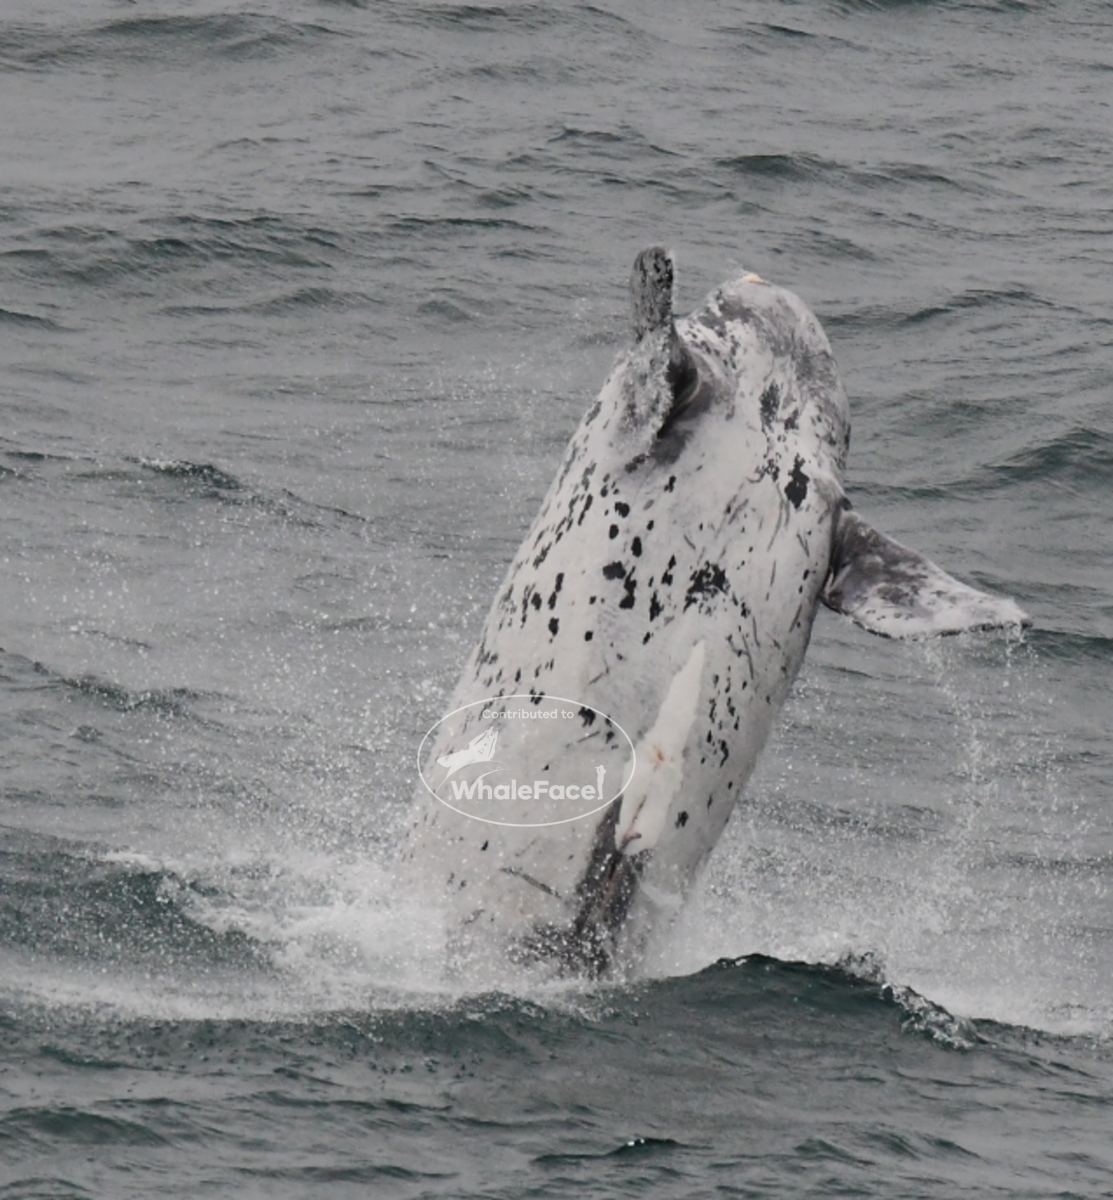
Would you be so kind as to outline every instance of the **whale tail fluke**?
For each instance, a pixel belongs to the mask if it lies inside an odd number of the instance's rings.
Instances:
[[[829,608],[848,616],[871,633],[897,639],[914,639],[977,630],[1026,627],[1033,622],[1012,599],[984,593],[958,581],[929,560],[874,529],[849,508],[840,513],[830,574],[821,599]]]

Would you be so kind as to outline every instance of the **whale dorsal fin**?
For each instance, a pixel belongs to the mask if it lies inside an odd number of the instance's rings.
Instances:
[[[972,630],[1029,626],[1032,620],[1010,599],[981,592],[953,578],[931,561],[873,529],[853,511],[844,508],[839,517],[830,573],[822,598],[827,606],[848,616],[869,632],[892,638],[905,639],[929,637]]]
[[[628,359],[625,416],[628,425],[658,434],[693,390],[698,379],[698,370],[677,331],[673,311],[674,265],[671,253],[656,245],[642,251],[636,257],[630,279],[631,315],[634,344]]]

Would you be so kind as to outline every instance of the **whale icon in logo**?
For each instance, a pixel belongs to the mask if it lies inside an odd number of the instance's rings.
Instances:
[[[485,730],[472,739],[463,749],[439,757],[436,762],[447,769],[447,773],[441,783],[442,785],[456,772],[466,766],[478,763],[491,761],[494,756],[499,731],[493,727]]]

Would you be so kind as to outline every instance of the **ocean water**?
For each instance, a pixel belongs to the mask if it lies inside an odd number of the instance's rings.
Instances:
[[[1109,680],[1113,653],[1113,176],[1110,172],[1113,10],[1096,0],[738,0],[452,3],[429,0],[5,0],[0,23],[0,1200],[154,1197],[1090,1197],[1113,1196],[1113,802]],[[674,934],[634,979],[537,987],[507,974],[477,994],[446,987],[428,915],[397,893],[389,863],[416,779],[416,747],[442,706],[571,434],[627,335],[626,280],[634,253],[655,242],[675,249],[682,311],[733,272],[749,268],[801,294],[828,330],[852,403],[849,492],[866,518],[978,586],[1016,597],[1036,621],[1021,641],[989,635],[897,646],[821,613],[805,667],[759,769]]]

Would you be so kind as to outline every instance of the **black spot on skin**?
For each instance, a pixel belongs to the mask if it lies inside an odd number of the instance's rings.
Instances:
[[[799,425],[797,414],[793,413],[786,418],[784,422],[784,429],[787,431],[794,431],[798,429]]]
[[[681,828],[687,825],[688,818],[689,820],[687,811],[682,811],[676,818],[676,828]]]
[[[661,581],[663,585],[670,585],[674,582],[672,572],[676,565],[677,561],[675,556],[671,556],[665,573],[662,574]]]
[[[486,851],[489,845],[489,841],[485,841],[481,847],[481,851]]]
[[[584,641],[588,642],[592,641],[593,637],[593,631],[586,631],[584,635]]]
[[[642,545],[640,537],[635,537],[631,545],[631,551],[635,557],[640,557],[642,553]]]
[[[802,469],[804,462],[802,457],[797,455],[791,475],[785,489],[786,497],[792,504],[798,510],[807,495],[809,478]]]
[[[704,563],[697,571],[693,572],[685,600],[685,611],[701,597],[710,598],[715,595],[726,593],[728,586],[727,577],[720,565],[713,563]]]
[[[602,569],[604,577],[609,580],[614,580],[624,578],[626,574],[626,569],[623,563],[619,562],[612,562]]]
[[[655,620],[663,610],[663,606],[660,604],[657,593],[655,591],[651,598],[649,612],[650,619]]]
[[[549,620],[549,630],[554,637],[558,633],[559,627],[559,622],[558,618],[554,617]]]
[[[609,529],[609,536],[612,540],[617,537],[619,532],[619,528],[616,524],[612,524]]]
[[[647,632],[643,637],[642,642],[643,645],[647,645],[652,636],[652,632]]]
[[[676,476],[670,476],[667,484],[664,490],[669,493],[673,492],[675,486],[676,480]]]
[[[647,531],[652,531],[655,523],[653,519],[647,522]]]
[[[595,720],[596,715],[595,710],[582,705],[579,714],[584,723],[585,727],[592,725]]]
[[[582,524],[584,518],[591,507],[593,502],[593,495],[589,493],[583,507],[577,522],[578,525]]]
[[[535,592],[532,596],[530,601],[535,609],[540,609],[542,605],[542,598],[540,594]]]
[[[636,581],[632,575],[625,579],[625,594],[618,606],[623,609],[633,609],[635,602]]]
[[[780,404],[780,394],[776,383],[770,383],[763,392],[760,398],[760,413],[762,425],[766,427],[770,426],[776,414]]]
[[[616,501],[614,506],[616,511],[620,516],[625,517],[629,515],[630,510],[630,506],[624,502]]]
[[[549,598],[548,602],[548,606],[551,610],[555,608],[557,599],[562,587],[564,577],[563,573],[558,573],[555,582],[554,589]]]

